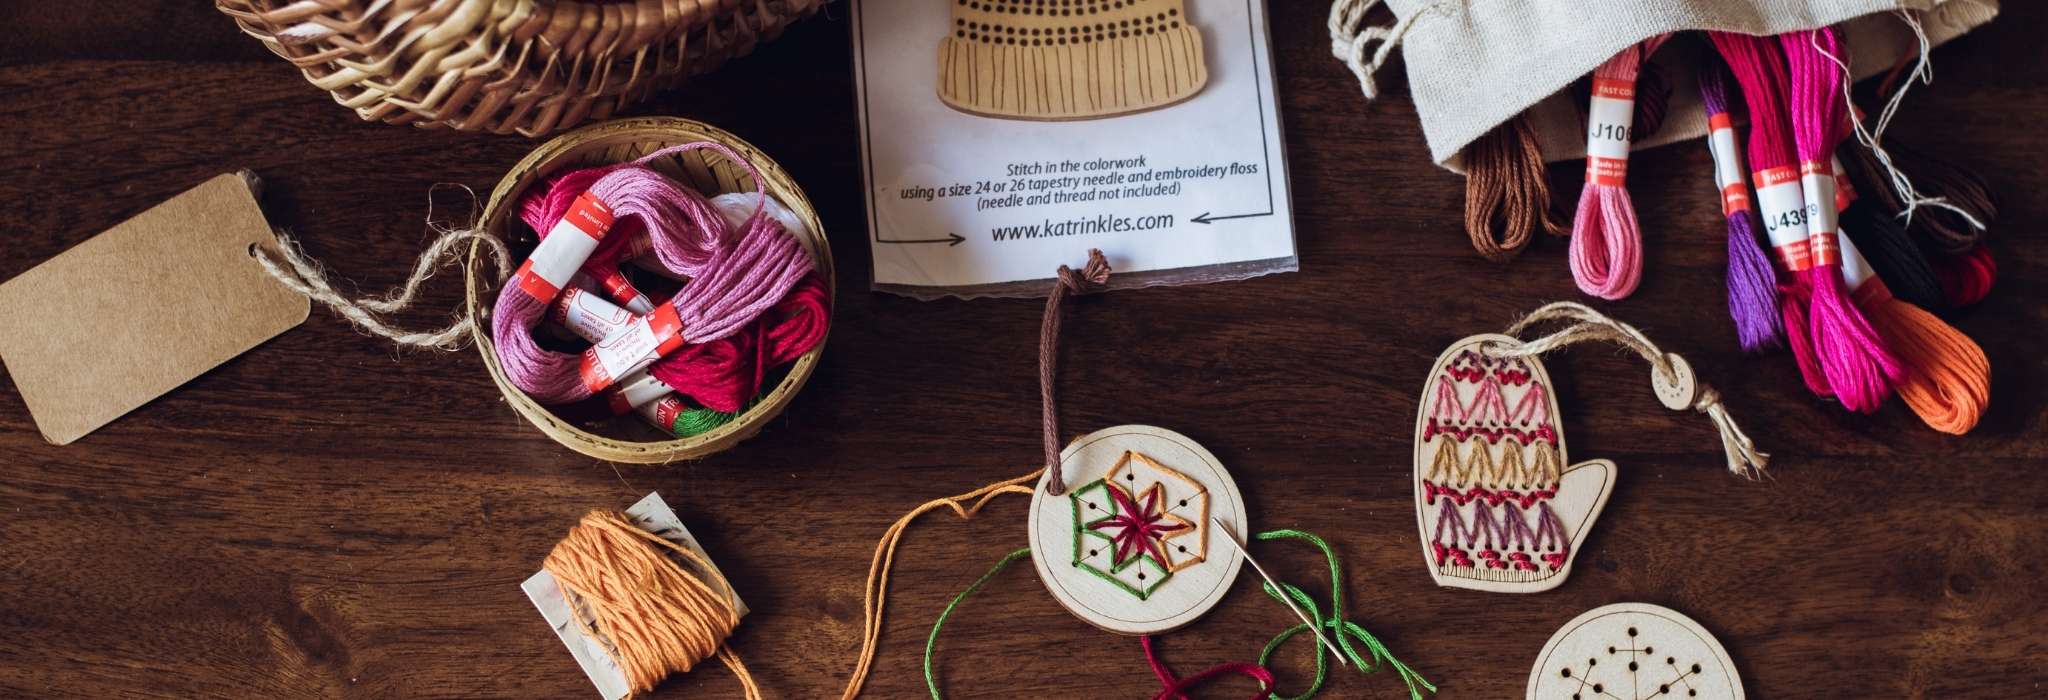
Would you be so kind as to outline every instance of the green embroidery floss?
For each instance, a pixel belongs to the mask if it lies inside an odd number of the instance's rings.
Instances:
[[[937,618],[928,636],[923,659],[923,670],[928,689],[933,700],[942,700],[933,666],[933,656],[937,638],[944,623],[953,612],[965,599],[988,583],[991,579],[1017,560],[1030,556],[1031,552],[1029,546],[1011,552],[967,588],[953,598]]]
[[[1309,615],[1314,627],[1328,630],[1347,660],[1363,674],[1390,666],[1399,674],[1410,690],[1411,700],[1422,700],[1424,690],[1434,694],[1438,688],[1398,659],[1365,628],[1343,617],[1343,582],[1340,562],[1333,548],[1319,536],[1301,530],[1281,529],[1255,534],[1255,541],[1305,540],[1323,552],[1330,573],[1331,597],[1327,615],[1309,595],[1292,585],[1280,581],[1278,590],[1262,582],[1262,589],[1277,600],[1292,600]],[[938,688],[934,660],[936,641],[944,624],[966,599],[1017,560],[1030,557],[1029,547],[1013,551],[952,599],[935,620],[925,646],[923,669],[928,690],[933,700],[944,700]],[[1315,644],[1315,675],[1310,687],[1299,695],[1283,696],[1276,692],[1269,694],[1270,700],[1308,700],[1320,693],[1327,681],[1328,649]],[[1271,668],[1267,663],[1285,642],[1312,628],[1311,624],[1297,624],[1280,632],[1263,647],[1256,662],[1259,667]],[[1362,644],[1371,655],[1362,654],[1353,644]]]
[[[1316,627],[1327,629],[1348,660],[1363,673],[1369,673],[1384,665],[1392,666],[1408,686],[1412,700],[1421,700],[1423,688],[1434,694],[1438,688],[1390,654],[1386,647],[1360,625],[1343,619],[1343,584],[1339,560],[1333,549],[1320,537],[1305,531],[1283,529],[1259,533],[1254,538],[1259,541],[1301,539],[1314,544],[1325,556],[1331,579],[1331,599],[1327,618],[1311,598],[1297,587],[1281,582],[1277,591],[1270,585],[1262,584],[1263,591],[1278,600],[1292,599],[1309,614]],[[1272,700],[1307,700],[1320,692],[1326,681],[1328,651],[1320,644],[1312,646],[1315,650],[1315,675],[1310,687],[1300,695],[1288,697],[1272,694]],[[1281,632],[1265,645],[1256,662],[1264,667],[1270,658],[1287,640],[1311,628],[1310,624],[1297,624]],[[1370,661],[1353,648],[1354,639],[1363,644],[1371,651]]]

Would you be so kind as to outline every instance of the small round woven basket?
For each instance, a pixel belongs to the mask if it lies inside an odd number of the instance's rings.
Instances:
[[[233,18],[244,32],[299,68],[306,79],[367,121],[540,136],[612,114],[690,76],[703,74],[777,36],[787,25],[816,12],[825,0],[342,0],[215,0],[216,9]]]
[[[805,194],[781,167],[750,144],[729,133],[703,123],[679,118],[652,117],[619,120],[593,125],[556,137],[531,152],[511,169],[492,191],[480,223],[484,230],[505,240],[516,225],[517,200],[531,187],[558,171],[630,160],[670,145],[710,140],[729,147],[751,162],[765,180],[763,188],[803,221],[810,234],[801,242],[814,258],[830,299],[836,299],[834,270],[824,230]],[[825,345],[824,341],[796,361],[781,382],[732,422],[691,438],[638,443],[594,434],[563,420],[507,381],[485,319],[493,306],[499,281],[493,278],[495,267],[484,248],[474,247],[466,263],[466,306],[478,322],[471,335],[493,380],[513,410],[557,442],[586,455],[615,462],[657,463],[702,457],[723,450],[755,434],[786,407],[814,371]],[[745,169],[708,150],[692,150],[650,162],[650,166],[710,196],[730,192],[754,192],[756,185]]]

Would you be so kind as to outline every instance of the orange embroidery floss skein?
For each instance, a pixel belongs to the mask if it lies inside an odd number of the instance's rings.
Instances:
[[[636,695],[649,691],[671,673],[687,671],[713,654],[736,674],[748,700],[760,700],[761,693],[742,662],[724,643],[740,620],[734,590],[709,562],[694,552],[640,528],[622,513],[599,509],[586,515],[548,555],[543,568],[554,576],[585,624],[578,627],[598,637],[614,658]],[[681,568],[669,555],[678,555],[708,574],[703,579]]]

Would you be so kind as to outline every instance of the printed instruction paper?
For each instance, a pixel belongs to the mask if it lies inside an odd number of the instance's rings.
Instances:
[[[1043,295],[1058,265],[1080,266],[1090,248],[1102,249],[1115,272],[1112,287],[1235,280],[1297,269],[1287,172],[1277,112],[1263,0],[1129,0],[1119,3],[1023,3],[968,0],[961,2],[870,2],[851,5],[875,289],[921,297]]]

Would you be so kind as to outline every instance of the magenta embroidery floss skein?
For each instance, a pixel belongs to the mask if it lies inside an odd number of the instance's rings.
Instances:
[[[1709,126],[1708,142],[1714,160],[1716,183],[1720,190],[1728,227],[1727,304],[1742,347],[1748,352],[1760,352],[1780,344],[1784,331],[1779,310],[1779,293],[1771,265],[1758,240],[1760,225],[1757,221],[1734,126],[1723,67],[1710,56],[1704,59],[1709,63],[1698,75]]]
[[[1669,36],[1660,35],[1625,49],[1595,69],[1587,119],[1588,130],[1586,179],[1570,242],[1570,265],[1577,285],[1587,294],[1612,301],[1630,295],[1639,284],[1641,272],[1641,237],[1631,199],[1626,189],[1626,175],[1634,113],[1635,83],[1645,61]]]
[[[1812,266],[1803,275],[1813,295],[1809,312],[1814,347],[1829,383],[1846,409],[1867,413],[1877,411],[1894,386],[1907,380],[1906,366],[1892,353],[1851,299],[1844,277],[1834,180],[1830,160],[1847,118],[1841,95],[1842,77],[1836,65],[1821,54],[1842,56],[1839,40],[1832,28],[1786,33],[1781,38],[1789,71],[1789,114],[1800,164],[1801,184],[1805,199]]]
[[[757,184],[763,181],[750,163],[729,148],[713,143],[692,143],[662,149],[599,176],[586,194],[617,218],[635,217],[647,230],[653,251],[664,269],[691,280],[672,298],[581,354],[557,353],[537,346],[531,332],[566,279],[590,257],[595,241],[567,263],[552,257],[535,265],[549,269],[566,266],[553,289],[528,290],[523,282],[502,288],[493,316],[493,334],[508,381],[541,403],[560,404],[583,400],[686,343],[707,343],[730,335],[779,302],[813,267],[811,258],[781,225],[758,210],[736,232],[702,194],[674,182],[644,165],[650,160],[689,150],[712,149],[746,168]],[[545,250],[557,239],[574,239],[551,234],[542,241]]]
[[[1808,310],[1811,294],[1800,273],[1811,263],[1805,217],[1805,197],[1799,181],[1784,92],[1788,80],[1784,59],[1776,42],[1762,37],[1711,31],[1708,37],[1725,60],[1743,94],[1751,124],[1746,152],[1755,190],[1755,200],[1779,275],[1779,311],[1787,341],[1806,387],[1818,397],[1832,397],[1834,393],[1812,345]]]

